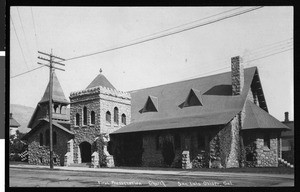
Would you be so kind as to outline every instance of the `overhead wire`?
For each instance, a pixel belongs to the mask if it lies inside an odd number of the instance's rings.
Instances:
[[[40,66],[38,67],[37,67],[28,71],[24,72],[14,76],[10,77],[11,79],[17,77],[28,73],[41,68],[46,66]]]
[[[193,29],[200,27],[220,21],[233,17],[247,13],[261,8],[264,6],[260,6],[260,7],[249,8],[249,9],[238,12],[227,16],[222,16],[224,17],[220,18],[193,26],[173,32],[171,32],[167,34],[160,35],[156,37],[152,37],[147,39],[131,43],[119,46],[92,53],[79,56],[75,57],[69,58],[63,61],[68,61],[81,58],[103,53],[107,52],[124,48],[140,44],[157,39],[172,35],[176,34]]]
[[[22,20],[20,14],[18,7],[17,6],[17,10],[18,16],[20,21],[23,34],[25,40],[25,44],[27,48],[27,50],[30,50],[30,46],[29,48],[28,43],[26,36],[26,33],[25,33]],[[29,57],[31,62],[32,64],[32,60],[31,57]]]
[[[15,34],[17,38],[18,43],[20,47],[23,58],[27,68],[29,70],[25,57],[23,52],[23,48],[22,47],[18,36],[16,31],[16,27],[15,26],[11,15],[10,14],[10,19],[11,19]]]

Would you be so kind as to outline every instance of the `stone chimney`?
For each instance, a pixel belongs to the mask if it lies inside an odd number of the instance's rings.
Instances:
[[[244,69],[242,63],[242,59],[240,56],[236,56],[231,58],[231,70],[232,88],[232,95],[240,95],[242,92],[244,84]]]
[[[289,112],[285,112],[284,115],[285,113],[285,120],[283,121],[288,122],[289,122]]]

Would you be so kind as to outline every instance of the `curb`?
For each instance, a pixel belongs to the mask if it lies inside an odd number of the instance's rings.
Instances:
[[[271,174],[249,173],[234,173],[212,172],[198,172],[192,171],[194,172],[186,171],[170,171],[148,170],[134,170],[122,169],[100,168],[95,168],[75,167],[54,167],[54,170],[75,171],[95,172],[114,173],[122,173],[141,174],[145,174],[164,175],[168,175],[189,176],[215,176],[228,177],[226,176],[235,177],[270,177],[285,178],[294,179],[294,175],[292,174]],[[38,169],[49,170],[49,167],[45,166],[27,165],[11,165],[8,167],[12,168],[33,169]]]

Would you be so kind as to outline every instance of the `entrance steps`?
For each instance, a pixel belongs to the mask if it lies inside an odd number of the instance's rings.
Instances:
[[[278,158],[278,161],[283,164],[283,165],[287,167],[294,168],[294,165],[293,165],[289,163],[283,159],[282,158]]]
[[[91,167],[91,163],[90,162],[88,163],[78,163],[80,164],[75,163],[71,163],[68,167]]]

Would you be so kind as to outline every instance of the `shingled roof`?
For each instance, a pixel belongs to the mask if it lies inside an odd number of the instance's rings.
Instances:
[[[95,79],[88,85],[86,89],[87,89],[99,86],[105,87],[113,89],[115,89],[115,88],[107,79],[104,75],[100,73],[101,74],[97,75]]]
[[[61,122],[56,120],[53,120],[52,123],[53,126],[69,134],[74,135],[74,133],[68,129],[70,127],[69,123],[65,122]],[[49,124],[49,120],[46,118],[42,118],[44,119],[40,119],[40,120],[37,126],[36,126],[32,129],[25,135],[23,136],[22,140],[27,140],[33,133],[39,129],[42,124]]]
[[[132,119],[130,124],[110,134],[157,130],[190,127],[198,127],[216,125],[227,124],[238,113],[243,109],[248,93],[254,80],[256,85],[262,90],[260,82],[257,81],[258,71],[256,67],[253,67],[244,69],[244,86],[241,95],[233,96],[231,92],[231,71],[219,74],[178,82],[172,83],[144,89],[131,91],[131,115]],[[254,104],[247,102],[247,109],[250,119],[247,119],[245,129],[260,128],[285,128],[287,127],[267,113],[267,107],[262,96],[259,101],[264,104],[262,109]],[[158,98],[158,112],[140,113],[139,111],[143,106],[150,95]],[[182,106],[190,92],[194,90],[201,92],[196,96],[201,99],[201,105],[197,105],[186,107]],[[262,121],[266,118],[266,122]]]
[[[17,127],[15,128],[20,127],[20,124],[12,117],[12,113],[10,113],[9,124],[10,127]]]
[[[53,102],[62,103],[68,104],[69,103],[65,96],[62,88],[59,82],[55,72],[53,72],[53,92],[52,98]],[[39,103],[49,102],[49,82],[48,84],[45,91],[43,96],[40,102]]]
[[[282,123],[278,120],[252,102],[250,101],[246,101],[245,109],[246,117],[242,128],[243,130],[248,129],[272,129],[276,128],[290,130],[290,128]]]

